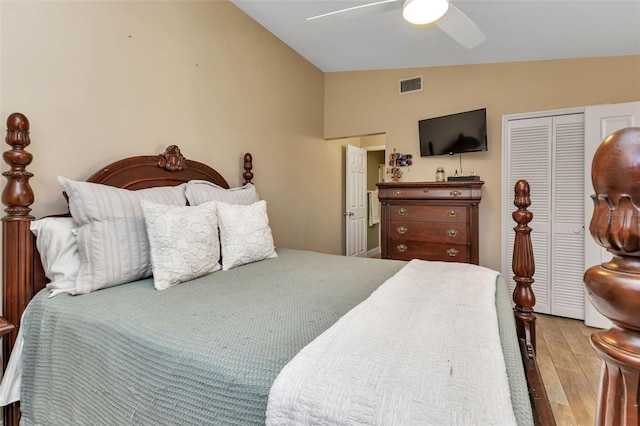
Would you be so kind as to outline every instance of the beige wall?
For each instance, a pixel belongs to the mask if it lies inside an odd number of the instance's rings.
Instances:
[[[403,181],[434,181],[436,166],[444,166],[447,173],[459,168],[460,156],[425,158],[419,158],[417,121],[424,118],[479,108],[487,107],[489,152],[483,153],[471,153],[462,155],[462,167],[465,172],[475,171],[485,182],[480,210],[480,264],[500,270],[501,172],[502,116],[508,114],[608,103],[618,103],[640,99],[640,56],[626,57],[600,58],[409,69],[398,69],[378,71],[329,73],[325,77],[325,137],[332,138],[380,133],[385,133],[387,151],[394,149],[404,154],[413,154],[414,166],[404,169]],[[424,75],[424,91],[412,94],[398,95],[398,79]]]
[[[185,157],[204,161],[219,170],[232,186],[240,184],[242,155],[247,151],[253,152],[255,183],[262,199],[266,199],[277,246],[342,253],[342,144],[323,139],[324,74],[227,1],[99,2],[1,1],[0,5],[1,77],[1,114],[4,120],[13,111],[25,112],[31,122],[33,187],[37,198],[32,210],[36,217],[66,209],[56,175],[82,180],[103,165],[125,156],[161,153],[168,144],[179,144]]]
[[[361,147],[365,148],[366,147],[384,147],[386,143],[386,134],[378,134],[376,135],[369,135],[361,137]]]

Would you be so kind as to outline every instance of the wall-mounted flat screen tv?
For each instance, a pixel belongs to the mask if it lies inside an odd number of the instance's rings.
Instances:
[[[486,108],[420,120],[418,124],[419,128],[420,153],[422,157],[470,152],[487,151],[486,114]]]

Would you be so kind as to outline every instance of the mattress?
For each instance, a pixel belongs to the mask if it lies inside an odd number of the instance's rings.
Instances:
[[[21,401],[22,425],[100,424],[105,425],[155,425],[264,424],[269,389],[281,369],[305,346],[363,300],[403,266],[405,262],[345,257],[304,251],[279,249],[279,257],[212,274],[164,291],[155,291],[151,278],[79,296],[61,295],[49,299],[46,292],[39,293],[29,305],[23,321],[24,345]],[[520,424],[530,424],[531,414],[515,333],[515,326],[505,283],[499,279],[496,301],[514,408]]]

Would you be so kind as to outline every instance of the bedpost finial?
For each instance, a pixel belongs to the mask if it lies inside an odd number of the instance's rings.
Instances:
[[[615,132],[605,139],[594,155],[592,166],[592,181],[595,193],[592,197],[594,204],[594,211],[589,229],[596,242],[615,255],[640,257],[640,225],[638,219],[640,215],[640,170],[640,127],[630,127]]]
[[[244,158],[244,162],[243,167],[245,171],[242,175],[244,179],[244,184],[252,183],[252,178],[253,180],[254,175],[251,170],[252,170],[253,166],[252,161],[252,155],[249,153],[245,153]]]
[[[528,228],[528,223],[530,223],[533,218],[533,214],[527,209],[531,204],[529,183],[525,180],[520,180],[516,182],[514,189],[514,204],[518,209],[512,213],[512,217],[519,226]],[[516,236],[518,233],[518,229],[514,228],[516,231]]]
[[[10,170],[6,171],[2,173],[8,180],[2,193],[2,202],[7,207],[5,210],[7,217],[28,217],[31,210],[30,206],[34,201],[34,195],[29,183],[29,179],[34,175],[26,171],[26,167],[31,163],[33,157],[31,153],[24,150],[30,143],[29,130],[30,126],[27,117],[20,113],[12,113],[7,120],[7,133],[5,142],[12,147],[3,153],[3,159],[10,166]]]
[[[30,144],[29,130],[30,126],[29,122],[26,116],[20,113],[14,112],[7,119],[7,134],[5,140],[6,143],[16,149],[22,149]]]
[[[26,132],[28,134],[30,126],[29,121],[26,116],[21,113],[16,112],[9,115],[7,119],[7,129],[11,131]]]
[[[530,194],[530,188],[529,183],[525,180],[518,180],[515,185],[514,189],[515,197],[514,201],[514,205],[519,208],[526,208],[531,205]]]

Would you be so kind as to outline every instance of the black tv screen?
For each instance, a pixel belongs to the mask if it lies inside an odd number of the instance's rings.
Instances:
[[[420,120],[418,124],[419,128],[420,151],[421,157],[481,151],[487,151],[486,122],[486,108]]]

